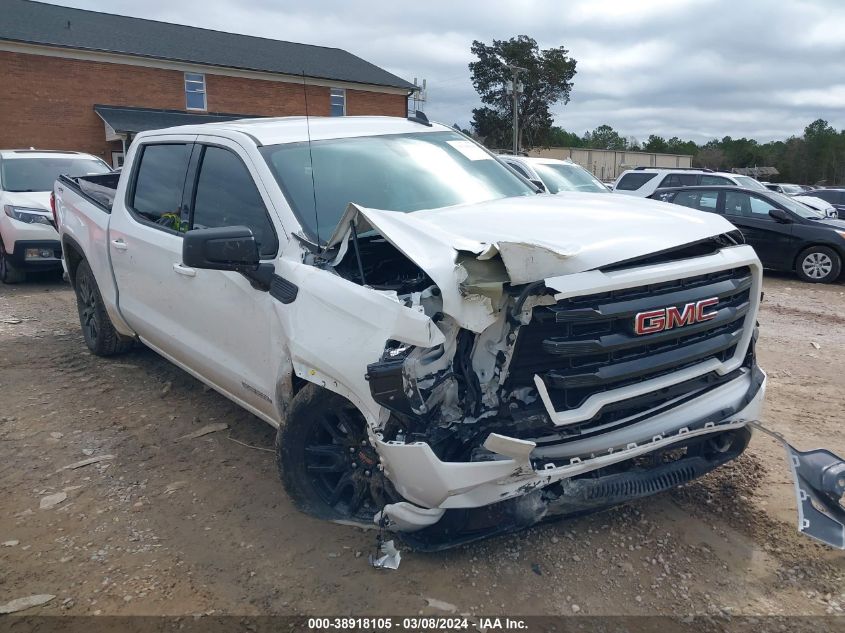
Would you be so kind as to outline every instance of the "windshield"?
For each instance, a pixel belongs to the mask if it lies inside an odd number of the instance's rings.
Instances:
[[[610,193],[608,189],[596,178],[586,170],[577,165],[571,164],[539,163],[533,161],[531,165],[541,178],[549,193],[555,194],[561,191],[573,191],[603,193]]]
[[[799,194],[804,192],[803,188],[797,185],[788,185],[784,184],[786,185],[781,185],[784,194],[785,193],[791,195]]]
[[[806,219],[816,219],[826,217],[825,213],[818,211],[795,200],[786,195],[769,191],[768,195],[771,199],[775,200],[789,210]]]
[[[52,191],[54,182],[60,175],[68,175],[74,177],[106,173],[111,170],[101,161],[89,158],[54,157],[44,158],[29,157],[25,158],[3,159],[0,163],[0,182],[4,191],[17,192],[43,192]]]
[[[751,189],[763,191],[770,191],[764,185],[757,180],[751,177],[745,176],[733,176],[734,179],[738,185]]]
[[[260,150],[308,236],[325,241],[336,226],[350,202],[369,208],[406,212],[480,202],[509,197],[535,195],[536,191],[482,148],[456,132],[435,132],[332,139],[303,143],[292,143],[264,147]]]

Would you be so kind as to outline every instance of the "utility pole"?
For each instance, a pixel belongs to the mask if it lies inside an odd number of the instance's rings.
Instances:
[[[518,155],[519,147],[518,99],[523,90],[523,86],[518,80],[518,73],[527,72],[526,68],[516,66],[508,63],[507,68],[512,72],[512,79],[507,87],[508,91],[512,93],[513,97],[513,156]]]

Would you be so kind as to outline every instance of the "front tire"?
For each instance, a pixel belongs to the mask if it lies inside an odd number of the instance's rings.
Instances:
[[[25,272],[21,270],[13,264],[4,247],[0,239],[0,281],[5,284],[15,284],[23,282],[25,279]]]
[[[285,420],[278,430],[275,445],[277,468],[284,487],[298,509],[321,519],[351,522],[372,527],[375,514],[396,497],[390,482],[379,468],[379,457],[368,439],[366,422],[363,416],[348,400],[337,394],[309,383],[293,399]]]
[[[80,322],[86,344],[90,351],[96,355],[106,357],[122,353],[129,350],[133,344],[133,339],[123,336],[116,331],[107,313],[94,277],[87,261],[83,260],[77,268],[75,280],[75,289]]]
[[[796,273],[803,281],[811,283],[832,283],[840,276],[842,265],[842,260],[838,253],[829,247],[821,246],[811,246],[803,251],[797,258],[796,267]]]

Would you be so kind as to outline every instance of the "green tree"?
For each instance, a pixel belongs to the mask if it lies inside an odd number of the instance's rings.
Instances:
[[[582,139],[575,133],[567,131],[558,126],[551,126],[546,141],[547,146],[552,147],[582,147],[583,145]]]
[[[649,152],[663,153],[667,151],[667,143],[663,137],[658,136],[651,134],[643,146],[643,150]]]
[[[588,132],[584,139],[588,139],[588,146],[595,149],[618,150],[623,150],[627,148],[627,143],[625,139],[609,125],[603,124],[591,132]]]
[[[817,119],[805,128],[804,135],[804,140],[806,144],[806,152],[808,163],[808,172],[814,181],[834,182],[836,175],[836,154],[838,135],[834,128],[825,120]]]
[[[694,158],[692,166],[709,168],[719,170],[727,168],[727,161],[724,153],[719,145],[719,141],[712,141],[701,148]]]
[[[558,102],[568,103],[576,68],[576,61],[568,56],[568,50],[562,46],[541,50],[534,39],[526,35],[520,35],[506,40],[493,40],[491,46],[477,40],[473,41],[471,51],[477,59],[469,64],[473,86],[480,96],[484,106],[473,110],[473,127],[489,147],[507,147],[511,145],[513,100],[505,87],[513,75],[507,65],[515,65],[527,69],[518,76],[524,88],[519,98],[520,147],[524,144],[534,146],[546,142],[552,123],[550,108]]]

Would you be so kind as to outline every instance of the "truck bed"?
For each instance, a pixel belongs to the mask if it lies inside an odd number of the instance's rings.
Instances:
[[[109,173],[86,176],[73,177],[61,175],[58,180],[65,185],[72,187],[75,191],[110,214],[112,208],[120,175],[120,171],[114,171]]]

